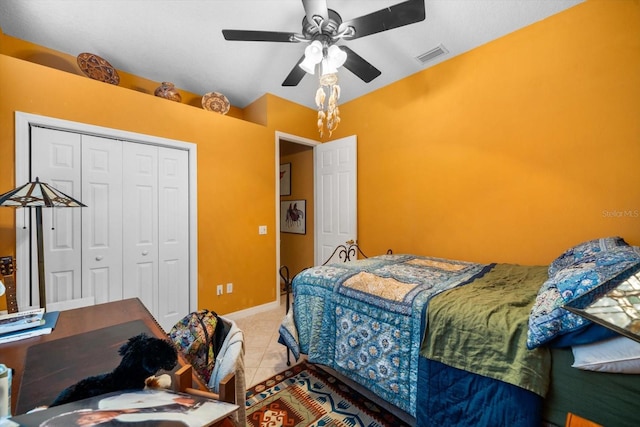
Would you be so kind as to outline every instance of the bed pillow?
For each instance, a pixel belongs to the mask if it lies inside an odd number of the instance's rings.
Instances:
[[[549,277],[554,276],[558,271],[597,253],[613,249],[623,246],[628,246],[624,239],[615,235],[614,237],[610,237],[595,239],[581,243],[573,247],[568,249],[551,263],[549,267]]]
[[[549,342],[548,346],[552,348],[565,348],[578,345],[584,345],[612,338],[617,336],[620,334],[613,330],[599,324],[590,322],[585,326],[573,331],[558,335]]]
[[[576,297],[597,287],[625,269],[640,261],[640,251],[636,248],[629,246],[623,246],[617,248],[598,252],[582,259],[569,266],[560,270],[543,284],[539,291],[530,314],[527,341],[527,348],[532,349],[543,345],[558,346],[553,343],[561,340],[561,346],[569,346],[577,344],[586,344],[593,341],[603,339],[602,335],[598,333],[592,335],[584,333],[583,329],[594,324],[582,316],[566,311],[562,306]],[[597,332],[602,332],[602,328],[591,328]],[[572,341],[572,335],[579,339]]]
[[[572,350],[574,357],[574,362],[572,366],[579,369],[602,372],[632,374],[640,374],[640,343],[624,336],[620,336],[599,342],[585,345],[573,346]]]

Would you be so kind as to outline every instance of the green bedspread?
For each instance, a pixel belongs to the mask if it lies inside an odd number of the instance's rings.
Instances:
[[[539,289],[547,277],[547,266],[524,266],[508,264],[497,264],[491,271],[471,283],[445,292],[433,298],[429,303],[426,333],[420,352],[421,356],[464,370],[512,384],[533,392],[544,397],[549,387],[550,355],[546,347],[528,351],[526,344],[529,314]]]

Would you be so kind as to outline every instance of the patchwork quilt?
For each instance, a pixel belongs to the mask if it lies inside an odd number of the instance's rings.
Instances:
[[[425,327],[425,315],[429,300],[442,292],[470,282],[490,271],[495,264],[483,264],[411,255],[393,255],[374,257],[349,263],[341,263],[309,268],[296,276],[293,281],[294,304],[280,329],[280,342],[288,346],[297,358],[300,353],[307,354],[309,362],[326,365],[370,390],[415,417],[419,353]]]

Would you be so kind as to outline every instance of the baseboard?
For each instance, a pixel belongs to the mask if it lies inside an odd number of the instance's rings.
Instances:
[[[274,310],[280,306],[280,301],[274,301],[269,303],[257,306],[223,315],[224,317],[235,321],[235,320],[249,316],[267,311]]]

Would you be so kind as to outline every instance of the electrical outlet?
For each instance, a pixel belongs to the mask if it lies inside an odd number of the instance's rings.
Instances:
[[[267,227],[266,225],[263,225],[259,226],[259,234],[262,235],[266,235],[267,233]]]
[[[227,293],[232,293],[233,289],[233,283],[227,283]]]
[[[218,296],[223,295],[223,286],[224,285],[220,284],[218,285],[217,286],[217,294]]]

